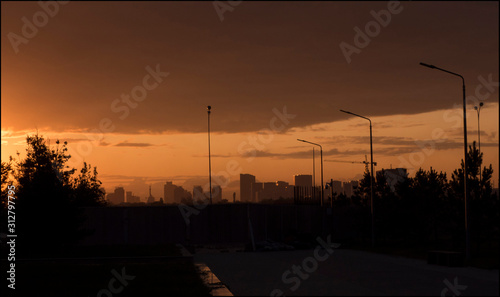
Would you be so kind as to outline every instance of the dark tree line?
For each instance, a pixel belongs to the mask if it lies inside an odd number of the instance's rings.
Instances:
[[[464,178],[463,174],[464,164],[462,159],[461,167],[455,170],[449,180],[446,173],[436,171],[432,167],[428,170],[420,169],[416,172],[414,177],[407,176],[393,185],[389,184],[382,170],[374,179],[374,211],[377,241],[381,244],[385,243],[409,246],[418,244],[440,248],[460,249],[464,247],[465,237],[465,221]],[[468,176],[469,226],[471,237],[473,252],[479,253],[484,248],[498,243],[499,235],[499,199],[498,194],[492,192],[492,166],[482,166],[483,156],[474,143],[469,147],[468,156]],[[355,192],[354,196],[349,199],[342,194],[335,197],[334,206],[354,206],[369,209],[370,205],[370,173],[366,170],[364,176]],[[364,231],[365,236],[369,235],[370,223],[365,220],[359,224]]]
[[[71,247],[92,231],[83,229],[85,219],[82,207],[105,206],[105,193],[97,176],[97,169],[85,163],[79,172],[73,168],[69,168],[67,163],[71,156],[67,154],[67,141],[62,144],[57,140],[55,147],[51,147],[42,136],[36,135],[26,137],[27,144],[26,157],[22,159],[10,157],[10,161],[1,163],[1,202],[3,215],[7,215],[8,185],[15,185],[15,200],[15,232],[18,236],[16,245],[20,255],[28,257],[38,255],[56,254]],[[2,224],[2,232],[7,233],[11,231]]]

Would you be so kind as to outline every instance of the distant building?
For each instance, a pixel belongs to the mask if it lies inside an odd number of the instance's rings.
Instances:
[[[140,197],[138,196],[134,196],[131,191],[127,191],[126,194],[126,202],[129,203],[139,203],[140,201]]]
[[[164,186],[164,200],[163,198],[164,203],[172,204],[173,203],[181,203],[182,199],[191,199],[193,196],[190,192],[184,189],[183,187],[175,185],[171,181],[167,181]]]
[[[164,202],[167,203],[174,203],[174,193],[175,189],[177,186],[172,184],[171,180],[170,182],[167,181],[164,186]]]
[[[240,201],[245,202],[251,202],[254,200],[252,196],[252,186],[255,182],[255,176],[250,174],[240,174]]]
[[[119,204],[125,202],[125,191],[123,187],[116,187],[114,191],[114,193],[111,193],[107,195],[107,200],[112,204]]]
[[[202,186],[196,185],[193,188],[193,192],[192,196],[194,201],[197,201],[200,200],[202,201],[207,198],[206,197],[204,192]]]
[[[260,202],[263,198],[263,183],[261,182],[254,182],[252,186],[252,202]]]
[[[306,175],[300,174],[298,175],[294,175],[294,185],[297,187],[302,187],[311,188],[312,186],[312,175]]]
[[[343,185],[342,181],[334,180],[333,183],[333,191],[335,194],[336,192],[338,196],[339,195],[343,193]]]
[[[355,190],[356,190],[359,184],[359,181],[355,180],[347,182],[345,182],[343,184],[343,189],[345,196],[349,198],[353,196],[355,194]]]
[[[352,191],[353,189],[353,195],[355,194],[357,189],[358,189],[360,181],[358,180],[355,180],[351,181]]]
[[[149,187],[149,197],[147,199],[147,203],[150,204],[154,202],[155,202],[155,198],[152,196],[151,191],[151,184]]]
[[[344,182],[343,185],[343,191],[346,197],[351,197],[353,193],[352,185],[350,181],[348,182]]]
[[[212,203],[218,203],[222,201],[222,190],[221,186],[217,185],[214,185],[212,188]]]
[[[384,169],[377,171],[376,172],[376,176],[378,176],[384,172],[384,174],[386,181],[392,192],[395,192],[395,187],[398,183],[403,181],[408,177],[407,170],[406,168],[395,168],[393,169]]]
[[[277,187],[277,198],[293,198],[293,186],[290,186],[288,182],[281,181],[277,181],[276,183]]]
[[[276,182],[264,182],[263,185],[262,197],[263,199],[267,199],[276,200],[277,198],[277,187]]]

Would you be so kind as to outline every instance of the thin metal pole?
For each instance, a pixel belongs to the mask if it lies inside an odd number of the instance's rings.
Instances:
[[[211,162],[210,143],[210,118],[211,110],[210,112],[211,107],[209,105],[207,110],[208,114],[208,142],[209,160],[209,184],[210,190],[209,188],[210,196],[210,204],[212,204],[212,193],[211,174]]]
[[[374,181],[373,172],[373,166],[374,164],[373,159],[373,155],[372,134],[372,123],[370,119],[366,117],[347,111],[343,110],[339,110],[342,112],[356,116],[368,120],[370,124],[370,145],[371,161],[370,188],[370,196],[371,212],[371,216],[372,240],[371,238],[372,243],[372,247],[374,247],[375,243],[375,229],[374,210],[374,203],[373,198],[374,194],[373,187],[373,179]]]
[[[330,186],[331,190],[331,194],[330,207],[333,208],[333,180],[332,178],[330,184],[331,188]],[[333,214],[333,210],[332,208],[332,212]]]
[[[481,153],[480,140],[480,113],[481,103],[478,108],[477,113],[478,111],[478,141],[479,157]],[[482,174],[481,165],[479,166],[480,182],[480,188],[481,186],[482,178]]]
[[[467,132],[466,109],[466,95],[465,81],[463,76],[459,74],[437,67],[433,65],[429,65],[424,63],[420,63],[420,65],[433,69],[437,69],[444,72],[457,76],[458,76],[462,79],[463,87],[463,124],[464,132],[463,130],[464,136],[464,187],[465,221],[466,245],[466,259],[469,260],[470,258],[470,231],[468,227],[468,201],[467,197],[468,197],[467,187],[468,179],[467,169],[468,159],[467,148],[468,150],[467,143]]]
[[[315,155],[314,146],[313,149],[313,188],[315,188]]]
[[[320,144],[321,160],[321,206],[323,206],[324,189],[323,180],[323,160],[322,147]]]
[[[470,258],[470,232],[468,224],[468,219],[469,215],[468,208],[468,199],[467,185],[468,181],[467,168],[468,161],[467,142],[467,132],[466,101],[466,93],[464,77],[460,76],[463,82],[463,109],[464,141],[464,186],[465,218],[466,240],[466,259],[469,260]]]
[[[307,143],[318,146],[320,147],[321,155],[321,192],[322,198],[321,196],[320,203],[322,207],[323,205],[323,192],[324,194],[323,185],[323,162],[322,147],[321,145],[307,141],[300,139],[296,139],[299,141]]]
[[[372,137],[372,125],[371,120],[369,120],[370,124],[370,142],[371,162],[371,177],[370,181],[371,195],[371,207],[372,233],[372,247],[374,247],[375,243],[375,229],[374,210],[374,204],[373,197],[374,193],[373,188],[373,178],[374,180],[373,171],[373,156]]]

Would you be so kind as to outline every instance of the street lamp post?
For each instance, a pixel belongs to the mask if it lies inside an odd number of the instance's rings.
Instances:
[[[212,193],[211,174],[211,162],[210,143],[210,122],[211,106],[207,106],[208,120],[208,143],[209,161],[209,186],[210,200],[210,204],[212,204]]]
[[[315,151],[313,146],[313,155],[312,153],[313,159],[313,188],[315,188]]]
[[[348,111],[340,110],[342,112],[355,116],[368,120],[370,124],[370,140],[371,168],[370,189],[370,196],[371,212],[372,242],[372,247],[374,247],[375,243],[375,232],[374,207],[373,198],[374,194],[373,189],[373,181],[374,177],[373,172],[373,157],[372,136],[372,123],[370,119],[368,118]]]
[[[470,259],[470,235],[468,225],[468,202],[467,195],[468,197],[467,188],[468,179],[467,176],[467,166],[468,162],[467,161],[468,157],[467,152],[467,135],[466,106],[465,85],[465,81],[463,76],[459,74],[431,65],[423,63],[420,63],[420,65],[433,69],[436,69],[459,77],[462,79],[463,87],[463,126],[464,132],[463,130],[464,136],[464,193],[465,215],[465,221],[466,243],[466,259]]]
[[[480,143],[480,110],[483,105],[484,105],[483,102],[480,102],[479,106],[474,106],[474,108],[477,112],[478,120],[478,149],[479,155],[481,154]],[[479,169],[480,179],[480,183],[481,185],[482,177],[481,167]]]
[[[300,139],[296,139],[299,141],[307,143],[318,146],[320,147],[321,163],[321,194],[320,205],[323,206],[323,199],[324,195],[323,188],[323,162],[322,147],[321,145],[304,140]]]

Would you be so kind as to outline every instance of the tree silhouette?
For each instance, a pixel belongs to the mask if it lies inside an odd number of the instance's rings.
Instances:
[[[361,200],[363,205],[370,205],[371,186],[370,181],[371,174],[367,167],[365,167],[365,169],[362,180],[360,180],[359,184],[356,190],[354,191],[356,196],[359,196]],[[376,186],[375,182],[375,178],[373,181],[374,188]]]
[[[469,220],[468,223],[471,236],[471,240],[475,245],[475,252],[477,253],[485,242],[491,242],[498,239],[499,231],[498,227],[499,211],[498,212],[499,199],[498,195],[492,193],[492,177],[493,171],[491,163],[488,167],[483,166],[483,155],[476,147],[476,143],[469,146],[467,167],[468,173],[468,180],[467,189],[469,194],[468,199]],[[463,176],[464,168],[464,163],[462,158],[460,168],[454,170],[450,184],[450,196],[461,202],[458,214],[463,221],[465,215],[464,210],[464,180]],[[481,175],[478,173],[482,171]]]
[[[4,209],[7,207],[8,193],[8,187],[11,174],[12,170],[12,165],[11,161],[7,162],[1,162],[1,194],[0,201],[2,209]]]
[[[480,153],[476,147],[476,142],[473,142],[468,151],[467,169],[468,175],[468,191],[474,199],[480,199],[481,196],[487,196],[491,195],[492,189],[492,185],[491,180],[493,172],[492,165],[481,167],[483,162],[483,153]],[[464,162],[462,158],[461,163],[461,167],[455,170],[452,175],[452,180],[450,181],[451,191],[450,193],[456,197],[463,199],[464,195]],[[481,180],[479,173],[482,169]]]
[[[445,204],[448,185],[446,173],[436,171],[431,167],[429,171],[424,170],[420,167],[413,178],[407,177],[395,185],[397,198],[392,204],[397,206],[398,212],[397,219],[395,219],[395,230],[399,230],[399,234],[411,242],[428,243],[431,241],[436,242],[439,235],[439,231],[443,228],[442,223],[446,221],[445,216],[446,209]]]
[[[91,167],[84,164],[79,176],[73,180],[72,176],[77,169],[70,169],[66,164],[71,156],[67,154],[67,142],[60,146],[60,142],[56,141],[57,146],[54,150],[49,147],[44,138],[37,134],[32,136],[28,135],[26,139],[27,143],[26,158],[15,161],[11,158],[11,163],[2,163],[2,190],[5,188],[10,172],[16,187],[15,193],[16,213],[16,233],[20,234],[16,245],[20,255],[25,257],[54,254],[70,247],[89,232],[80,228],[84,220],[83,211],[79,206],[92,206],[103,205],[104,191],[98,187],[102,184],[97,179],[97,173],[96,168],[91,175]],[[2,202],[4,202],[4,192],[2,191]]]
[[[94,167],[92,171],[92,167],[85,162],[83,168],[80,170],[80,174],[74,179],[73,184],[75,195],[75,203],[79,206],[99,206],[106,205],[105,195],[105,191],[101,188],[102,183],[97,179],[97,169]]]

